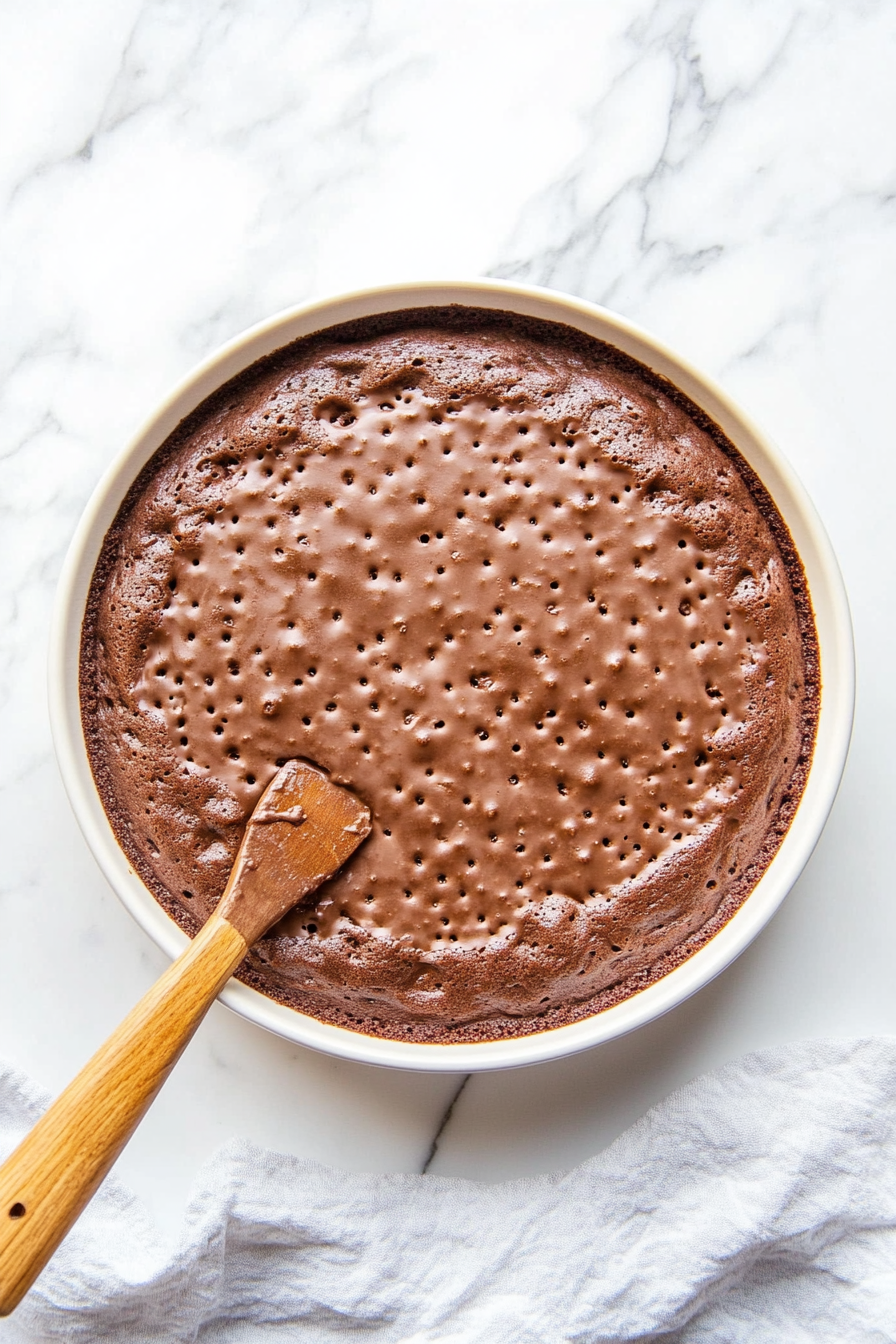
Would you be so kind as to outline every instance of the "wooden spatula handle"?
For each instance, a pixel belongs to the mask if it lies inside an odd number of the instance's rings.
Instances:
[[[214,1000],[247,951],[246,939],[225,919],[216,913],[38,1122],[0,1169],[0,1317],[12,1311],[49,1259],[118,1156]]]

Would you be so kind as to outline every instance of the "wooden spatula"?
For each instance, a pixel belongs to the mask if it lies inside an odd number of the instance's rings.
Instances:
[[[11,1313],[67,1233],[129,1139],[213,1001],[251,945],[295,905],[337,871],[370,831],[370,811],[349,792],[331,783],[322,772],[302,762],[290,761],[277,773],[253,812],[222,900],[199,933],[48,1110],[0,1169],[0,1315]]]

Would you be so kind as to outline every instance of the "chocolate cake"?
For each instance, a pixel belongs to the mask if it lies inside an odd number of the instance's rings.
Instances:
[[[789,534],[767,492],[728,440],[679,390],[615,349],[565,327],[483,309],[408,310],[321,332],[278,351],[223,387],[176,429],[135,482],[106,538],[92,584],[81,647],[82,716],[95,778],[118,839],[152,894],[187,931],[196,931],[220,896],[252,806],[283,760],[304,757],[356,792],[372,808],[374,830],[344,869],[254,948],[240,976],[270,996],[319,1019],[387,1037],[447,1043],[525,1034],[574,1021],[627,997],[681,962],[720,929],[753,888],[777,849],[800,797],[811,756],[818,709],[818,650],[804,576]]]

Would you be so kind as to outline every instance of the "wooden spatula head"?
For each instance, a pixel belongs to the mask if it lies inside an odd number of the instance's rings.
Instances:
[[[251,945],[301,900],[334,874],[371,831],[370,809],[346,789],[332,783],[323,771],[302,761],[291,760],[281,768],[263,794],[252,814],[227,886],[217,910]]]

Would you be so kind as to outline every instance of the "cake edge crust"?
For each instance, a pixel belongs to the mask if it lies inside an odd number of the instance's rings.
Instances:
[[[535,340],[559,337],[576,353],[603,361],[654,386],[686,413],[732,463],[771,532],[785,568],[797,618],[805,682],[800,749],[785,793],[770,821],[763,844],[751,864],[734,879],[713,915],[696,931],[645,969],[621,980],[589,998],[520,1017],[487,1018],[462,1024],[398,1020],[346,1011],[317,995],[287,991],[265,979],[247,960],[238,969],[235,977],[271,1000],[318,1021],[379,1038],[423,1044],[479,1043],[528,1036],[579,1022],[615,1007],[680,967],[716,936],[747,900],[780,848],[800,803],[811,766],[820,709],[821,682],[818,638],[805,570],[789,530],[766,486],[722,429],[673,382],[615,346],[567,324],[530,317],[504,310],[455,304],[401,309],[327,327],[294,340],[256,361],[217,388],[183,419],[145,464],[129,488],[105,536],[91,580],[82,625],[79,658],[79,696],[85,744],[96,787],[116,840],[151,895],[190,938],[202,927],[162,886],[133,840],[122,808],[118,804],[95,727],[95,685],[91,677],[101,593],[117,558],[118,542],[131,510],[155,475],[164,468],[203,420],[261,372],[285,368],[298,346],[375,338],[422,323],[466,330],[502,323],[519,335]]]

